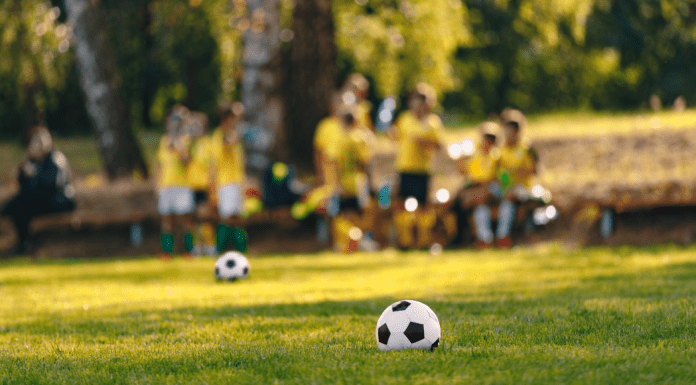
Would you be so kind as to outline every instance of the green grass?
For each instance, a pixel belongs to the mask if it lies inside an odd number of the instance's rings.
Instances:
[[[0,384],[87,383],[262,383],[382,383],[556,383],[696,383],[693,363],[696,359],[695,288],[696,247],[598,248],[567,252],[554,245],[508,251],[450,251],[436,257],[421,252],[344,255],[332,254],[252,257],[250,280],[229,284],[212,280],[212,259],[162,261],[153,259],[86,261],[5,261],[0,270]],[[418,351],[382,352],[377,349],[374,333],[377,319],[385,307],[398,299],[415,299],[427,303],[439,316],[443,332],[442,345],[434,353]]]
[[[609,112],[574,111],[564,111],[528,116],[528,127],[526,135],[532,139],[563,137],[572,138],[619,134],[631,134],[664,129],[670,129],[679,130],[696,128],[696,109],[690,109],[683,112],[678,112],[671,110],[665,110],[657,112],[645,111],[615,113]],[[455,116],[445,120],[452,141],[475,136],[476,130],[481,121],[463,121]]]

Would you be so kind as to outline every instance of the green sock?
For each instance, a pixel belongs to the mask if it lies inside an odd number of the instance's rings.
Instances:
[[[235,249],[236,250],[242,253],[246,252],[247,248],[247,234],[245,230],[241,228],[235,228],[233,231],[233,241]]]
[[[219,253],[225,250],[226,246],[226,242],[229,231],[228,227],[226,225],[222,224],[218,224],[216,230],[216,236],[217,250]]]
[[[190,233],[186,233],[184,236],[184,246],[185,252],[189,253],[193,251],[194,244],[193,239],[193,235]]]
[[[161,235],[161,242],[162,250],[167,253],[171,253],[173,252],[174,240],[172,234],[168,233],[165,233]]]

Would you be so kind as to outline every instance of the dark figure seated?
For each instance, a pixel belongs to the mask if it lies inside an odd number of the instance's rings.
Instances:
[[[29,231],[29,222],[34,218],[40,215],[74,210],[75,206],[74,197],[75,190],[71,182],[71,172],[67,159],[63,153],[53,148],[53,142],[48,129],[44,126],[36,126],[33,131],[27,150],[28,158],[15,169],[13,181],[15,188],[18,192],[2,209],[0,214],[12,217],[18,236],[18,242],[15,253],[20,254],[28,252],[31,246]]]

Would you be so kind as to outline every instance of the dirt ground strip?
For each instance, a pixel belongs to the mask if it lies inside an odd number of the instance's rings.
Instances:
[[[592,244],[650,244],[659,242],[692,243],[696,238],[696,130],[663,130],[601,137],[540,139],[533,144],[540,156],[540,182],[551,190],[554,203],[560,212],[559,219],[526,242],[532,242],[559,239],[573,245]],[[118,183],[92,187],[81,181],[78,185],[78,209],[74,215],[36,220],[32,227],[37,236],[36,255],[55,256],[100,256],[156,253],[159,247],[156,199],[152,183]],[[252,253],[314,251],[323,248],[314,239],[315,222],[311,219],[300,223],[270,216],[249,226],[250,248]],[[436,156],[433,167],[438,176],[433,179],[433,192],[440,188],[456,191],[463,181],[454,162],[442,153]],[[391,148],[376,155],[373,170],[375,187],[381,180],[394,178],[393,164],[395,149]],[[9,256],[14,235],[7,219],[0,219],[0,257]],[[599,236],[598,219],[607,208],[615,214],[615,232],[606,239]],[[139,224],[143,237],[140,245],[131,245],[130,236],[133,223]],[[9,199],[8,187],[0,187],[0,203]]]

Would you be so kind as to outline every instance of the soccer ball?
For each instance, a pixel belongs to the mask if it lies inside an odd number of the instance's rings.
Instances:
[[[386,308],[378,320],[375,333],[379,349],[384,351],[408,349],[434,350],[440,344],[441,330],[438,318],[428,306],[420,302],[412,300],[403,300],[395,303]]]
[[[216,279],[220,280],[233,281],[240,279],[245,279],[248,275],[250,271],[250,266],[248,261],[245,256],[238,252],[234,251],[230,251],[225,253],[217,259],[214,272]]]

